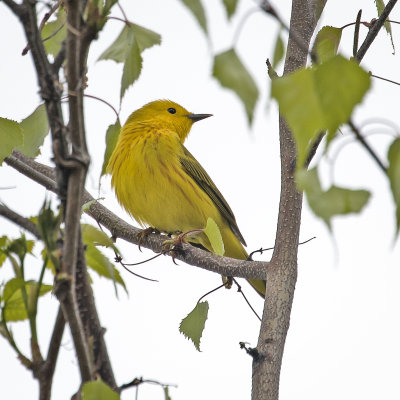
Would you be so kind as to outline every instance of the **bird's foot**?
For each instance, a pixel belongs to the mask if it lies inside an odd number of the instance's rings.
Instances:
[[[183,243],[187,243],[184,237],[188,234],[185,232],[186,233],[181,233],[175,237],[167,240],[163,242],[163,251],[164,253],[168,253],[171,255],[173,262],[177,265],[175,261],[175,259],[178,254],[182,254],[184,252],[183,247]]]
[[[186,237],[190,236],[189,237],[204,231],[201,229],[194,229],[189,231],[178,234],[176,237],[169,239],[163,242],[163,250],[164,252],[168,252],[172,257],[174,263],[176,264],[175,259],[178,253],[182,254],[184,251],[183,247],[183,243],[187,243]]]
[[[138,241],[138,247],[141,252],[141,245],[144,239],[146,239],[150,234],[155,233],[159,233],[159,231],[157,229],[150,227],[140,231],[136,236],[136,238]]]

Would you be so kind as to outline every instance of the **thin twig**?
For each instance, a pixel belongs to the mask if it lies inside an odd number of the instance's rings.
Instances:
[[[258,253],[262,254],[263,252],[273,250],[274,248],[275,247],[271,247],[269,248],[264,248],[266,249],[261,248],[257,250],[252,251],[249,255],[248,254],[247,260],[252,261],[253,261],[252,256],[257,253]]]
[[[125,20],[125,23],[129,24],[129,21],[125,12],[119,1],[118,0],[117,5],[119,8]]]
[[[360,9],[357,15],[355,26],[354,34],[353,49],[353,57],[356,57],[358,49],[359,34],[360,24],[362,14],[362,10]]]
[[[312,237],[302,242],[299,242],[299,245],[302,245],[307,243],[315,239],[316,239],[315,235],[314,237]]]
[[[348,122],[349,126],[355,135],[358,140],[376,162],[381,169],[385,174],[387,173],[387,169],[381,161],[374,151],[365,140],[363,136],[361,134],[359,130],[350,119]]]
[[[140,378],[135,378],[131,381],[125,384],[123,384],[119,386],[118,391],[119,393],[127,389],[132,387],[136,387],[141,384],[146,383],[154,384],[159,385],[165,387],[177,387],[177,385],[175,384],[170,384],[162,383],[158,381],[154,380],[148,380],[142,378],[142,377]]]
[[[116,115],[117,119],[119,119],[119,114],[115,108],[110,103],[103,99],[99,97],[85,93],[84,96],[85,97],[91,98],[99,101],[102,102],[108,106],[113,110]],[[70,92],[69,94],[71,94]]]
[[[127,269],[127,265],[139,265],[140,263],[144,263],[156,258],[160,256],[163,253],[160,253],[145,261],[141,262],[137,264],[126,264],[122,262],[122,259],[118,258],[117,261],[124,269],[133,275],[142,279],[153,282],[158,282],[158,281],[141,275],[134,272],[128,268]]]
[[[318,149],[320,144],[326,133],[324,132],[320,132],[314,140],[311,145],[311,147],[304,164],[305,169],[306,168],[308,168]]]
[[[54,13],[59,7],[60,5],[60,1],[57,1],[51,8],[48,12],[46,12],[39,26],[39,32],[41,33],[43,29],[45,24]],[[22,53],[23,56],[27,54],[30,49],[30,47],[29,43],[28,43],[23,50]],[[48,36],[48,37],[42,40],[44,41],[49,39],[59,32],[59,30],[65,25],[63,25],[58,29],[53,33],[54,34]]]
[[[197,304],[200,303],[201,300],[207,296],[220,289],[221,289],[221,288],[226,286],[226,285],[225,281],[224,283],[213,289],[203,295],[198,299]]]
[[[123,22],[128,26],[130,26],[130,22],[129,21],[118,17],[112,16],[108,16],[107,19],[110,20],[115,20]]]
[[[247,298],[242,290],[241,286],[234,277],[233,280],[237,286],[237,291],[240,292],[247,304],[250,308],[256,317],[261,321],[261,319],[260,317],[255,310]]]
[[[379,17],[370,29],[364,41],[360,47],[355,58],[360,63],[369,48],[376,37],[378,33],[384,24],[390,13],[397,2],[397,0],[389,0],[384,9]]]
[[[391,83],[395,84],[396,85],[400,85],[400,83],[386,78],[382,77],[372,74],[370,76],[375,78],[378,79]]]

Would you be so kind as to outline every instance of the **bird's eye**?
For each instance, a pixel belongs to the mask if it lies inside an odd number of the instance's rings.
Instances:
[[[168,110],[167,111],[172,114],[175,114],[176,113],[176,109],[174,108],[168,108]]]

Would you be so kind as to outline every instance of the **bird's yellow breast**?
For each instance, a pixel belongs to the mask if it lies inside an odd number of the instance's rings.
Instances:
[[[109,163],[108,170],[112,175],[112,184],[114,188],[119,202],[141,225],[148,225],[163,232],[172,233],[204,228],[208,217],[212,218],[218,223],[222,223],[220,214],[211,200],[204,192],[182,168],[180,157],[183,153],[183,146],[175,132],[151,127],[124,127]]]

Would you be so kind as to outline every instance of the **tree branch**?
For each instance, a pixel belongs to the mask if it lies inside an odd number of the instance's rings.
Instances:
[[[385,174],[387,173],[387,169],[385,166],[374,151],[369,145],[361,134],[361,133],[351,120],[350,119],[347,123],[353,132],[357,139],[361,144],[367,151],[376,162],[381,169]]]
[[[19,4],[18,4],[12,0],[3,0],[3,1],[17,17],[21,17],[20,16],[23,10],[23,6]]]
[[[380,16],[374,23],[370,29],[364,41],[357,52],[356,60],[360,63],[369,48],[375,39],[380,29],[381,29],[393,8],[397,2],[397,0],[389,0],[389,1],[382,12]]]
[[[270,262],[248,261],[233,259],[226,257],[221,257],[214,254],[187,244],[183,244],[183,252],[176,254],[175,258],[188,264],[226,276],[240,277],[248,279],[264,279]],[[39,163],[27,157],[18,151],[14,151],[12,155],[5,159],[5,162],[29,178],[37,182],[51,191],[57,194],[57,186],[54,180],[55,174],[54,168]],[[98,202],[95,202],[86,213],[109,230],[113,236],[120,238],[134,244],[139,244],[138,234],[142,230],[132,226],[120,218]],[[156,234],[150,234],[142,240],[141,246],[149,249],[157,253],[161,252],[163,248],[163,244],[166,239],[166,235]],[[86,191],[84,191],[82,202],[87,203],[95,199]]]
[[[291,310],[297,276],[297,257],[302,204],[302,194],[298,192],[294,177],[296,158],[296,145],[292,134],[283,117],[280,115],[281,190],[277,228],[274,252],[267,273],[266,295],[256,354],[253,358],[253,375],[252,400],[277,400],[279,395],[279,381],[283,352],[290,319]],[[285,62],[284,75],[306,66],[309,45],[316,23],[314,7],[314,0],[293,0],[287,53]],[[299,37],[306,46],[299,46]]]
[[[77,303],[80,305],[79,309],[82,321],[85,321],[85,330],[93,342],[93,355],[96,369],[102,378],[110,387],[115,388],[117,387],[104,339],[104,328],[101,326],[94,300],[92,289],[88,280],[84,258],[84,254],[82,254],[83,246],[80,246],[80,252],[78,258],[76,280]],[[57,194],[57,186],[55,180],[55,169],[39,163],[25,156],[18,151],[14,151],[13,155],[6,159],[6,163],[33,180],[37,182],[51,191]],[[104,220],[116,219],[111,226],[117,226],[126,223],[111,213],[106,215],[108,210],[99,204],[99,210],[95,210],[93,217],[102,219],[101,215],[105,214]],[[87,192],[84,192],[83,202],[94,201],[93,197]],[[134,237],[141,230],[131,227],[135,232],[130,236]],[[52,352],[50,347],[49,349],[49,356]]]
[[[94,372],[101,376],[102,380],[113,389],[117,390],[117,385],[111,365],[104,338],[105,330],[101,325],[95,304],[95,300],[87,271],[83,243],[79,247],[76,276],[76,285],[77,301],[79,306],[79,310],[86,334],[91,343],[91,352],[93,356]]]
[[[75,286],[76,282],[76,269],[79,247],[83,245],[80,240],[80,221],[82,197],[89,158],[86,148],[82,101],[84,72],[81,66],[80,54],[81,38],[81,24],[83,20],[81,14],[80,2],[76,0],[69,0],[66,4],[68,9],[66,23],[68,28],[66,43],[66,59],[68,67],[66,76],[69,90],[74,90],[78,95],[69,96],[69,130],[72,154],[67,153],[65,145],[58,140],[53,141],[56,163],[64,170],[63,181],[66,185],[66,196],[61,192],[61,198],[64,202],[65,231],[61,263],[62,278],[56,280],[55,291],[57,297],[60,301],[65,316],[69,323],[79,364],[82,382],[90,381],[93,377],[93,372],[87,337],[84,330],[77,303]]]
[[[65,327],[65,319],[62,311],[60,306],[58,311],[52,335],[50,342],[46,360],[39,370],[37,374],[39,380],[40,388],[39,400],[51,400],[51,390],[53,381],[53,377],[58,357],[62,339]]]
[[[0,215],[16,224],[17,225],[33,234],[36,238],[40,239],[40,234],[39,230],[35,224],[31,221],[12,210],[4,204],[0,204]]]

